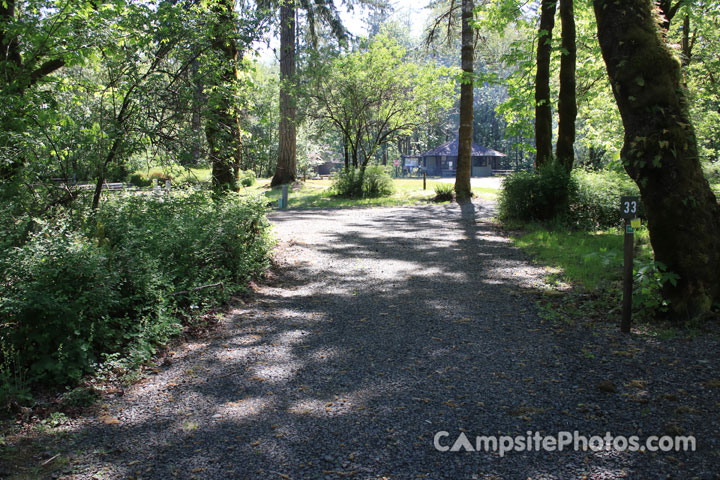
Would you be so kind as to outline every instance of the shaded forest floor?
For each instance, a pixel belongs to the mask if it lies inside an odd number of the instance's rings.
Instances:
[[[6,447],[17,450],[25,440],[39,453],[22,473],[0,466],[0,474],[81,479],[98,478],[406,479],[543,478],[717,478],[720,467],[720,342],[715,334],[665,339],[617,333],[616,318],[579,318],[574,322],[554,321],[539,310],[538,301],[552,297],[561,302],[566,292],[554,290],[543,281],[545,270],[531,263],[491,221],[494,204],[480,202],[462,207],[454,204],[393,208],[274,212],[271,216],[279,241],[274,269],[249,302],[236,305],[210,337],[188,343],[171,351],[152,373],[120,395],[106,397],[95,412],[35,432],[30,440],[6,439]],[[439,452],[434,446],[435,434],[448,431],[441,444],[450,446],[462,432],[474,443],[475,436],[498,435],[525,436],[528,432],[555,435],[562,431],[592,435],[695,435],[697,452],[638,453],[610,451],[514,452]]]

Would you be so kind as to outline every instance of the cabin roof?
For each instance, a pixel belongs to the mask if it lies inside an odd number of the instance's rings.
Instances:
[[[418,155],[419,157],[432,156],[458,156],[458,138],[444,143],[432,149]],[[495,150],[479,145],[472,141],[472,151],[471,156],[490,157],[503,157],[507,155]]]

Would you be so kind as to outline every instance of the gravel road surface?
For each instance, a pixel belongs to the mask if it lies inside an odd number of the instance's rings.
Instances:
[[[720,478],[719,436],[720,366],[716,336],[659,340],[641,336],[621,336],[611,324],[557,324],[538,316],[537,300],[547,293],[542,269],[529,261],[487,219],[494,214],[491,202],[465,206],[443,205],[391,208],[274,212],[271,216],[278,239],[277,266],[249,303],[235,306],[214,336],[179,347],[153,374],[106,404],[102,414],[83,419],[68,446],[72,468],[66,478],[331,479],[513,479]],[[691,452],[551,451],[473,452],[477,436],[551,436],[574,431],[583,436],[637,435],[643,443],[648,435],[696,435],[697,451]],[[440,451],[434,447],[436,437],[444,450],[460,439],[458,452]]]

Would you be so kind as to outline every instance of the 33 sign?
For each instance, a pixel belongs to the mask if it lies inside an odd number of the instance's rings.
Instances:
[[[637,218],[639,209],[639,197],[635,196],[621,196],[621,214],[622,218],[626,219],[630,219]]]

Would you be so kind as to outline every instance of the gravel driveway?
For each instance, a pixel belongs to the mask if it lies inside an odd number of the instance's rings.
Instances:
[[[540,319],[535,303],[543,294],[542,269],[534,265],[485,219],[492,214],[492,204],[478,203],[471,206],[444,205],[392,208],[274,212],[271,217],[280,241],[274,277],[261,287],[252,302],[235,308],[214,337],[180,347],[162,369],[108,404],[103,417],[88,418],[78,428],[78,439],[71,445],[73,478],[324,479],[417,479],[720,478],[718,342],[714,336],[658,341],[639,336],[623,337],[608,325],[554,323]],[[435,433],[446,431],[439,444],[449,447],[463,432],[474,446],[476,436],[503,435],[526,436],[528,432],[550,435],[577,430],[583,436],[690,434],[697,435],[697,452],[642,453],[577,451],[547,452],[440,452],[434,446]]]

